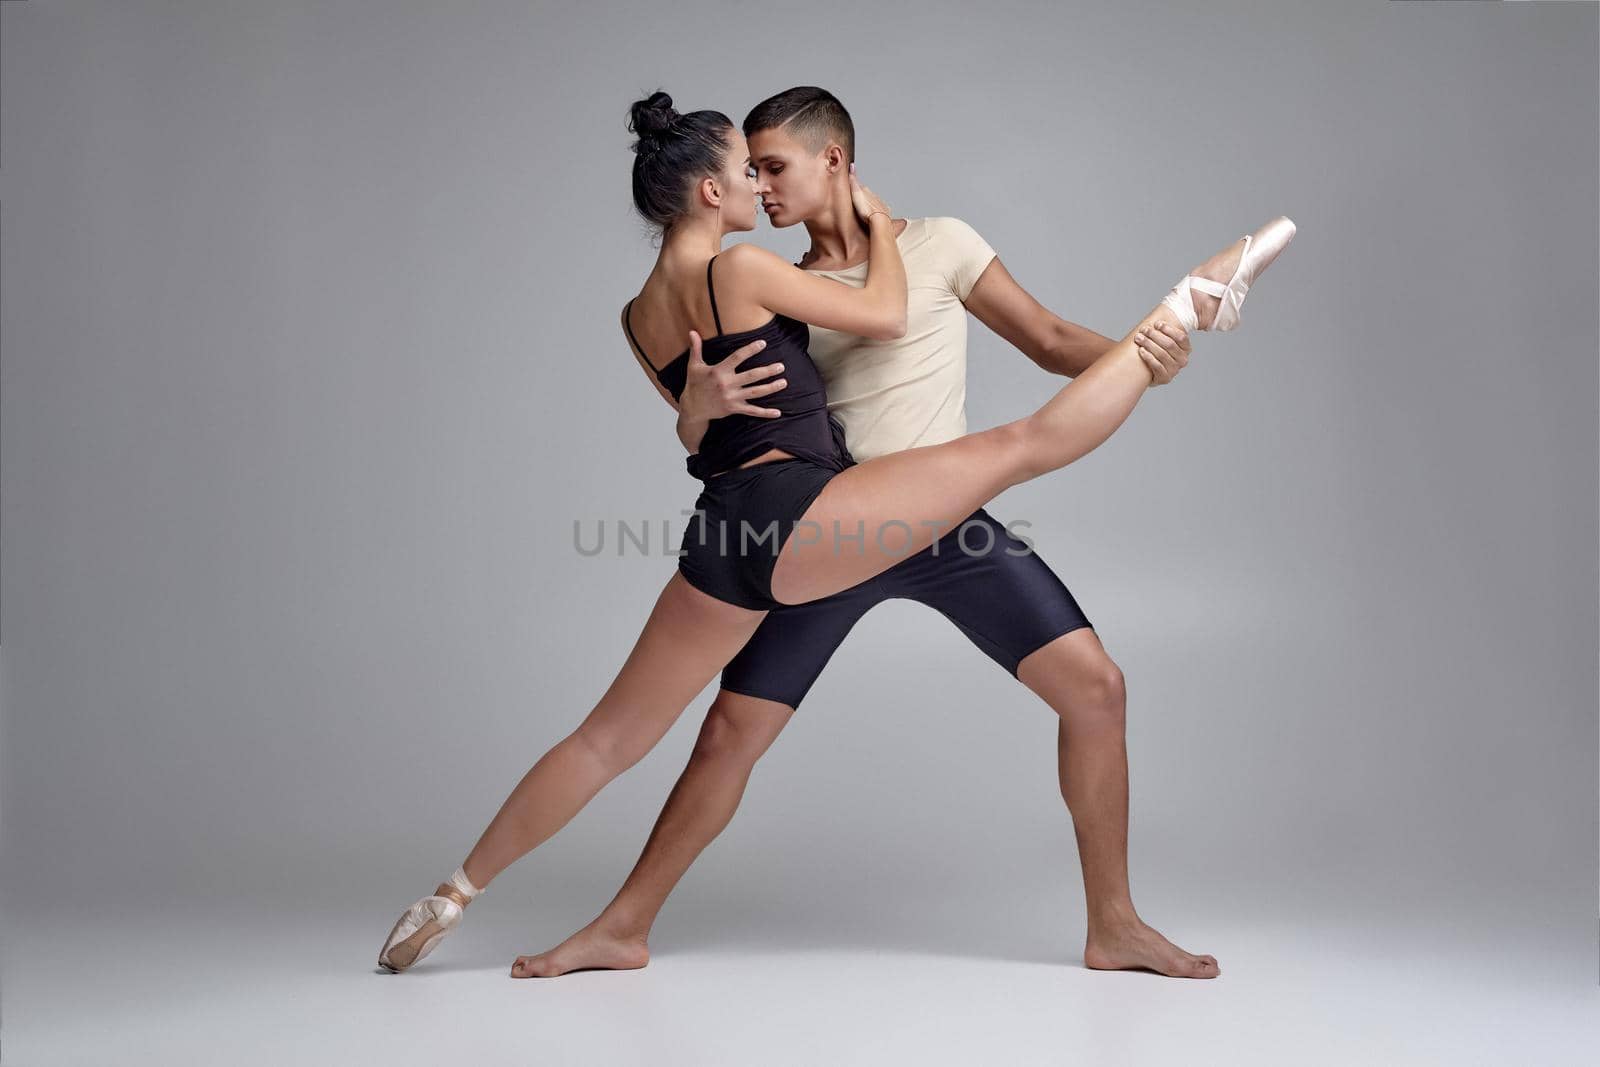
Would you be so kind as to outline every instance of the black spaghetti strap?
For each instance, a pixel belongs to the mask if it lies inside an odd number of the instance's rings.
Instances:
[[[656,369],[639,343],[631,326],[631,310],[634,300],[630,299],[625,307],[624,321],[625,329],[630,341],[641,357],[659,376],[660,371]]]
[[[723,329],[718,312],[712,281],[712,265],[716,257],[715,255],[708,260],[707,273],[707,282],[711,308],[719,336],[723,333]]]

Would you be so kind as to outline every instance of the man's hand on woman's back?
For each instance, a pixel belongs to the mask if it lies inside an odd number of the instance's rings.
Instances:
[[[755,406],[750,401],[782,390],[787,383],[781,376],[784,364],[776,363],[743,371],[738,370],[740,364],[764,349],[766,342],[758,340],[739,348],[714,366],[703,362],[700,335],[691,330],[685,387],[679,399],[681,417],[692,420],[709,420],[736,413],[774,419],[782,414],[778,409]]]

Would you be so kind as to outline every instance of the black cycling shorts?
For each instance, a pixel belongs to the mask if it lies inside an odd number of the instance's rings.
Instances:
[[[720,688],[797,707],[837,648],[864,612],[886,599],[899,598],[920,602],[944,614],[982,651],[1015,677],[1020,660],[1057,637],[1079,628],[1092,626],[1068,588],[1026,542],[1011,534],[983,508],[931,545],[867,581],[825,598],[798,605],[779,605],[765,617],[752,637],[722,672]]]

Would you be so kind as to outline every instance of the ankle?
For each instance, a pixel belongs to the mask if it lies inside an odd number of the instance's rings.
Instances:
[[[464,908],[470,904],[472,898],[462,892],[449,882],[439,883],[433,894],[452,900]]]
[[[1088,910],[1088,925],[1091,934],[1100,931],[1138,925],[1143,921],[1139,918],[1130,898],[1118,901],[1093,905]]]
[[[653,916],[640,912],[624,909],[608,908],[597,917],[592,925],[598,930],[615,939],[645,943],[651,930]]]
[[[464,866],[458,866],[448,879],[440,884],[435,891],[436,895],[443,896],[455,901],[464,908],[485,891],[485,887],[480,887],[474,884],[465,873]]]

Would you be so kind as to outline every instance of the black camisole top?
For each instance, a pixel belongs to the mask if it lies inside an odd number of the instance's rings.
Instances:
[[[746,344],[764,338],[767,347],[739,364],[742,371],[783,362],[786,387],[753,402],[758,406],[781,410],[782,416],[773,419],[737,413],[711,420],[697,453],[687,457],[687,471],[703,482],[771,449],[781,449],[798,458],[836,467],[838,463],[836,438],[829,421],[823,380],[808,352],[809,328],[804,322],[776,313],[768,322],[751,330],[723,333],[711,279],[715,255],[707,264],[707,286],[718,335],[702,339],[702,359],[713,366]],[[629,339],[675,400],[680,398],[686,385],[689,350],[685,351],[665,366],[657,369],[639,344],[631,327],[631,299],[623,316]]]

